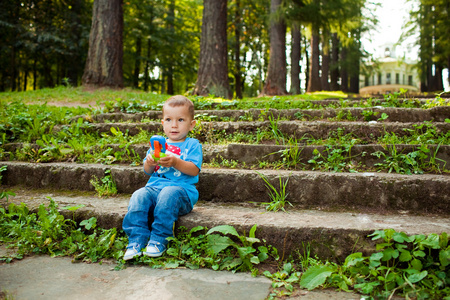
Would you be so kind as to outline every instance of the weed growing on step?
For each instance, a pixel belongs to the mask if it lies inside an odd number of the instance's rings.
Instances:
[[[119,259],[121,254],[120,250],[126,246],[125,237],[118,237],[116,228],[106,230],[98,228],[92,225],[92,221],[87,221],[78,228],[73,220],[66,219],[59,213],[55,202],[51,201],[47,208],[42,204],[39,208],[37,213],[31,213],[24,203],[20,205],[10,204],[7,210],[0,208],[0,243],[6,243],[8,248],[14,248],[15,254],[11,257],[4,257],[0,259],[8,262],[12,259],[20,259],[29,254],[48,254],[52,256],[74,256],[75,259],[91,262],[96,262],[102,259],[110,258]],[[91,223],[89,231],[85,226]]]
[[[4,190],[0,191],[0,199],[6,199],[7,204],[8,202],[9,196],[15,196],[15,193],[8,191],[2,191]],[[0,185],[3,177],[1,173],[7,170],[7,166],[1,166],[0,169]]]
[[[116,184],[111,173],[111,169],[110,171],[109,169],[105,171],[105,175],[100,181],[97,176],[93,175],[91,180],[89,181],[91,184],[95,189],[99,197],[108,196],[112,196],[117,194],[117,189]]]
[[[264,202],[260,204],[265,207],[267,211],[277,211],[281,210],[286,211],[285,208],[286,204],[292,205],[287,199],[289,193],[286,193],[286,188],[289,180],[289,176],[284,182],[281,177],[282,176],[278,176],[279,182],[279,188],[278,188],[271,184],[268,178],[263,174],[257,171],[256,172],[263,180],[266,186],[269,191],[269,197],[271,201],[269,202]]]
[[[422,174],[426,171],[431,171],[439,173],[446,172],[446,162],[436,157],[439,149],[439,145],[434,152],[431,152],[427,145],[420,145],[417,150],[406,153],[399,152],[395,144],[383,146],[386,151],[378,151],[371,154],[379,158],[383,158],[383,162],[375,164],[375,166],[378,170],[383,171],[387,170],[389,174],[392,172],[403,174]]]
[[[95,262],[111,258],[117,261],[117,271],[125,266],[123,259],[127,238],[123,232],[119,232],[114,228],[106,230],[98,227],[96,218],[92,217],[87,220],[83,220],[78,224],[70,219],[66,219],[59,213],[57,204],[50,198],[50,203],[47,207],[42,204],[39,208],[37,213],[30,212],[25,204],[18,205],[10,204],[8,209],[0,208],[0,242],[15,250],[12,256],[0,257],[2,261],[10,262],[14,259],[20,259],[29,254],[48,254],[52,256],[72,256],[76,260]],[[142,257],[133,263],[143,263],[153,267],[175,268],[180,267],[187,267],[192,269],[209,268],[216,270],[243,271],[251,271],[257,275],[256,266],[270,258],[278,258],[277,251],[256,237],[256,224],[251,228],[248,236],[239,234],[232,226],[222,225],[210,229],[200,226],[193,228],[189,232],[183,227],[179,228],[179,233],[174,237],[170,239],[167,255],[157,258]],[[80,207],[68,207],[74,211]]]
[[[284,145],[285,143],[285,137],[280,129],[279,130],[278,123],[280,119],[280,118],[275,119],[273,115],[269,116],[268,116],[270,124],[270,131],[277,145]]]
[[[280,153],[281,155],[282,163],[281,161],[280,167],[287,168],[297,168],[297,166],[304,166],[304,165],[301,161],[301,155],[303,148],[300,147],[297,139],[295,138],[289,138],[288,145],[287,143],[287,148],[280,150],[276,153]],[[275,153],[272,153],[268,155],[271,155]]]
[[[311,256],[309,251],[305,254],[299,255],[298,260],[294,259],[284,263],[277,273],[264,272],[264,275],[273,280],[274,293],[270,295],[269,299],[290,295],[296,287],[311,290],[319,288],[334,288],[348,292],[356,292],[362,294],[361,299],[369,300],[380,299],[390,299],[394,296],[401,296],[407,299],[450,299],[450,251],[449,238],[446,233],[425,235],[421,234],[409,236],[402,232],[397,232],[392,229],[377,230],[368,236],[373,239],[381,241],[376,246],[376,250],[370,256],[364,256],[360,251],[349,255],[342,264],[320,260]]]

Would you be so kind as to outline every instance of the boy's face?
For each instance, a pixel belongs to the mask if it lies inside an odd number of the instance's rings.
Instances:
[[[188,107],[185,105],[181,106],[177,106],[173,107],[169,106],[165,107],[163,111],[163,116],[162,123],[164,132],[168,138],[170,142],[183,142],[186,138],[187,134],[195,127],[196,121],[191,119]]]

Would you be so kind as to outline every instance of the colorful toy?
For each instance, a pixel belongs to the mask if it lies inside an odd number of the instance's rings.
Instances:
[[[151,137],[150,141],[150,145],[153,150],[152,155],[153,159],[157,162],[161,157],[165,157],[166,156],[165,151],[166,153],[167,145],[166,140],[163,136],[155,135]]]

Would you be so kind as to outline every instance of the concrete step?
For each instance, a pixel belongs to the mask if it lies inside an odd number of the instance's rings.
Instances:
[[[399,210],[423,213],[436,213],[447,217],[450,213],[450,175],[404,175],[380,173],[336,173],[309,171],[294,171],[260,170],[260,174],[264,175],[278,192],[280,188],[280,182],[287,182],[285,191],[288,195],[287,200],[297,208],[322,208],[337,210],[343,209],[363,211],[394,212]],[[135,167],[120,165],[85,164],[67,163],[49,163],[1,162],[0,166],[7,165],[7,170],[3,174],[2,184],[12,186],[21,185],[33,188],[45,188],[71,190],[94,191],[93,186],[88,182],[94,177],[103,178],[106,170],[110,170],[115,181],[119,193],[131,193],[146,184],[148,177],[143,171],[141,166]],[[201,170],[199,182],[197,186],[200,194],[200,200],[215,203],[259,203],[270,202],[269,191],[260,175],[255,170],[215,169],[209,169],[205,168]]]
[[[304,138],[325,139],[331,136],[332,133],[339,131],[340,135],[352,134],[352,136],[362,139],[366,142],[372,142],[388,133],[394,133],[399,136],[411,135],[411,133],[419,133],[423,132],[415,128],[424,124],[422,123],[376,122],[372,123],[366,122],[351,122],[313,121],[309,122],[297,121],[278,121],[274,126],[287,138],[296,138],[299,142]],[[218,132],[225,134],[242,133],[251,134],[255,134],[259,131],[272,130],[271,121],[262,121],[249,122],[200,122],[194,131],[200,135],[206,140],[211,133]],[[162,126],[160,122],[150,122],[146,123],[100,123],[90,124],[83,130],[87,133],[110,133],[112,127],[131,136],[139,134],[141,130],[155,134],[162,132]],[[431,124],[435,129],[438,135],[445,134],[450,131],[450,123],[444,122],[435,122]],[[62,129],[55,126],[54,131]]]
[[[416,108],[403,108],[375,106],[373,107],[356,107],[334,108],[300,109],[270,109],[224,110],[196,110],[195,114],[197,119],[210,119],[216,121],[222,121],[226,118],[228,121],[251,120],[269,120],[269,117],[276,119],[302,120],[306,121],[315,120],[323,120],[335,118],[345,119],[349,117],[356,121],[365,121],[378,120],[384,112],[388,117],[385,121],[394,122],[420,122],[427,121],[444,122],[450,115],[450,106],[439,106],[428,109]],[[100,123],[119,122],[140,122],[145,119],[149,120],[162,119],[162,111],[148,111],[140,113],[108,113],[89,116],[80,116],[73,118],[74,121],[81,117],[87,121]]]
[[[308,165],[308,161],[317,154],[313,153],[317,150],[325,158],[331,156],[327,146],[315,145],[298,145],[297,147],[294,145],[289,146],[283,145],[260,145],[238,144],[229,144],[225,147],[211,147],[207,145],[203,147],[209,150],[205,156],[205,162],[212,159],[219,160],[223,159],[234,160],[250,165],[259,163],[261,161],[273,162],[280,161],[291,153],[298,153],[297,159],[298,163],[302,163]],[[407,145],[403,144],[389,145],[372,144],[364,145],[356,144],[351,147],[348,145],[330,145],[331,149],[345,149],[349,146],[349,149],[343,152],[343,155],[350,164],[356,165],[361,164],[369,168],[373,168],[377,164],[385,161],[383,156],[379,157],[372,154],[379,152],[383,153],[387,156],[393,156],[392,152],[405,155],[420,149],[420,145]],[[426,154],[427,158],[424,158],[424,163],[434,159],[436,163],[441,169],[450,168],[450,145],[427,145],[428,153]]]
[[[232,160],[240,163],[244,163],[248,166],[256,166],[261,162],[269,162],[271,163],[280,162],[287,157],[291,160],[295,158],[299,168],[308,170],[315,166],[307,162],[317,155],[314,151],[318,151],[324,160],[332,154],[330,149],[342,149],[342,158],[349,164],[356,166],[360,165],[366,168],[374,168],[376,164],[385,163],[385,156],[377,156],[373,153],[382,153],[389,157],[399,153],[405,155],[422,149],[420,145],[397,144],[393,145],[367,144],[368,145],[355,144],[351,147],[348,145],[330,145],[331,148],[321,145],[307,145],[303,144],[293,145],[243,144],[229,144],[225,145],[203,144],[203,163],[221,162],[225,160]],[[427,153],[423,153],[426,157],[422,158],[423,163],[429,163],[433,162],[439,167],[441,172],[450,168],[450,145],[434,145],[432,144],[425,147],[430,151]],[[13,153],[20,150],[26,146],[36,150],[42,148],[36,144],[11,143],[3,146],[5,150],[4,157],[8,157],[8,152]],[[149,147],[148,144],[135,144],[127,146],[128,152],[137,154],[141,160],[145,157]],[[110,144],[102,148],[93,147],[92,150],[103,151],[109,148],[113,149],[113,152],[125,152],[123,145],[117,144]]]
[[[209,229],[219,225],[232,225],[242,234],[248,234],[252,226],[257,224],[256,236],[278,249],[279,255],[285,258],[292,254],[303,253],[309,244],[312,255],[316,255],[320,258],[341,261],[352,252],[361,251],[367,254],[374,250],[374,242],[366,236],[377,230],[390,228],[407,233],[408,235],[450,232],[450,223],[448,218],[434,215],[418,215],[347,212],[331,212],[316,210],[306,210],[290,209],[286,212],[267,212],[262,208],[233,205],[221,205],[200,201],[191,213],[180,218],[176,225],[186,227],[188,230],[197,226],[203,226]],[[51,199],[57,203],[62,214],[69,218],[79,221],[93,217],[97,218],[99,227],[108,228],[115,227],[120,229],[123,218],[127,210],[129,195],[119,195],[115,197],[99,198],[90,192],[51,190],[36,190],[19,187],[8,188],[17,195],[9,198],[9,203],[25,203],[30,210],[35,211],[41,204],[48,205]],[[80,205],[85,206],[73,211],[66,208]],[[8,204],[5,199],[0,199],[0,203],[5,208]]]

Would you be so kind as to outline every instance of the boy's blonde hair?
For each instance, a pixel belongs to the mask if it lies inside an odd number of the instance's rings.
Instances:
[[[189,112],[189,114],[192,120],[194,119],[194,106],[193,102],[186,97],[181,95],[176,95],[171,97],[167,100],[166,101],[163,106],[163,113],[164,115],[164,110],[167,106],[174,107],[183,106],[187,105]]]

